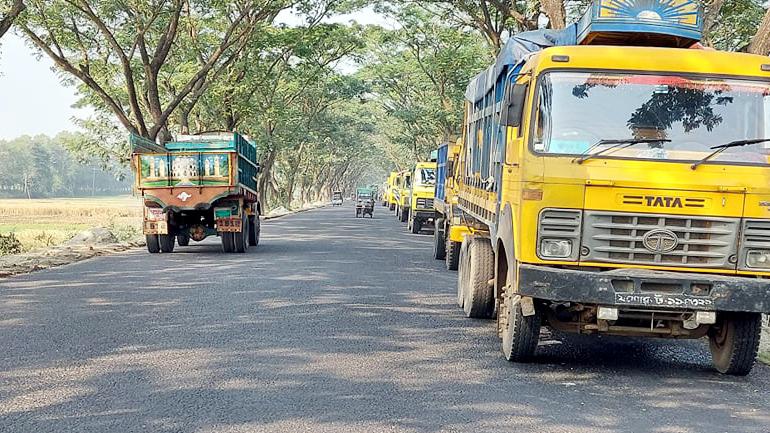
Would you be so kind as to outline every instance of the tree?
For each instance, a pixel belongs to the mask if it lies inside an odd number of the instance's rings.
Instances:
[[[235,59],[259,24],[273,19],[289,3],[282,1],[247,1],[230,2],[169,0],[152,0],[148,2],[124,2],[77,0],[29,0],[30,13],[18,24],[22,31],[40,52],[50,57],[61,71],[65,72],[70,83],[78,82],[83,103],[111,113],[130,132],[154,140],[162,133],[167,136],[167,120],[185,99],[205,90],[205,83]],[[163,94],[160,83],[164,81],[174,81],[180,83],[172,95]],[[180,32],[184,30],[190,35],[180,48]],[[195,53],[198,62],[189,62],[189,52]]]
[[[768,8],[764,15],[760,24],[748,47],[748,51],[755,54],[766,55],[770,54],[770,8]]]
[[[22,0],[0,0],[0,39],[9,30],[16,19],[25,9],[26,7]]]

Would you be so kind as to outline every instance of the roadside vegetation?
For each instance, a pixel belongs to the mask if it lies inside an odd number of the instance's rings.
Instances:
[[[126,195],[112,198],[34,199],[0,199],[0,255],[27,252],[64,243],[82,231],[94,227],[108,228],[119,242],[131,241],[141,234],[141,204],[137,198]]]

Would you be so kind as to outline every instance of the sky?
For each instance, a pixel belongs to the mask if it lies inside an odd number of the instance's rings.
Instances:
[[[89,108],[77,109],[73,107],[77,100],[75,88],[62,85],[58,74],[52,70],[53,62],[47,57],[36,58],[35,51],[18,36],[11,31],[5,34],[0,42],[0,140],[10,139],[23,135],[45,134],[51,136],[66,130],[77,130],[72,118],[85,118],[92,112]],[[369,8],[355,13],[333,17],[327,21],[345,23],[354,20],[361,24],[377,24],[392,28],[394,24],[384,17],[375,13]],[[300,20],[290,12],[284,12],[278,16],[277,22],[293,25],[300,25]]]

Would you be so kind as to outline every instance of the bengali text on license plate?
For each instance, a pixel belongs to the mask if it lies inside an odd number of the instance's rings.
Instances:
[[[615,293],[615,303],[618,305],[631,305],[655,307],[690,308],[709,308],[714,306],[713,300],[708,298],[695,297],[676,295],[650,294],[631,294]]]

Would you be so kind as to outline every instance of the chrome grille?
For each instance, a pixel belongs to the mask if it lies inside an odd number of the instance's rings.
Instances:
[[[416,200],[416,204],[417,208],[424,209],[433,209],[433,207],[434,199],[430,198],[419,198]]]
[[[728,268],[735,267],[729,263],[729,256],[736,254],[738,219],[705,217],[586,211],[583,239],[583,245],[589,248],[589,253],[580,260],[606,262],[697,267]],[[645,235],[652,230],[662,230],[673,232],[678,240],[676,247],[672,251],[656,252],[644,246]]]

